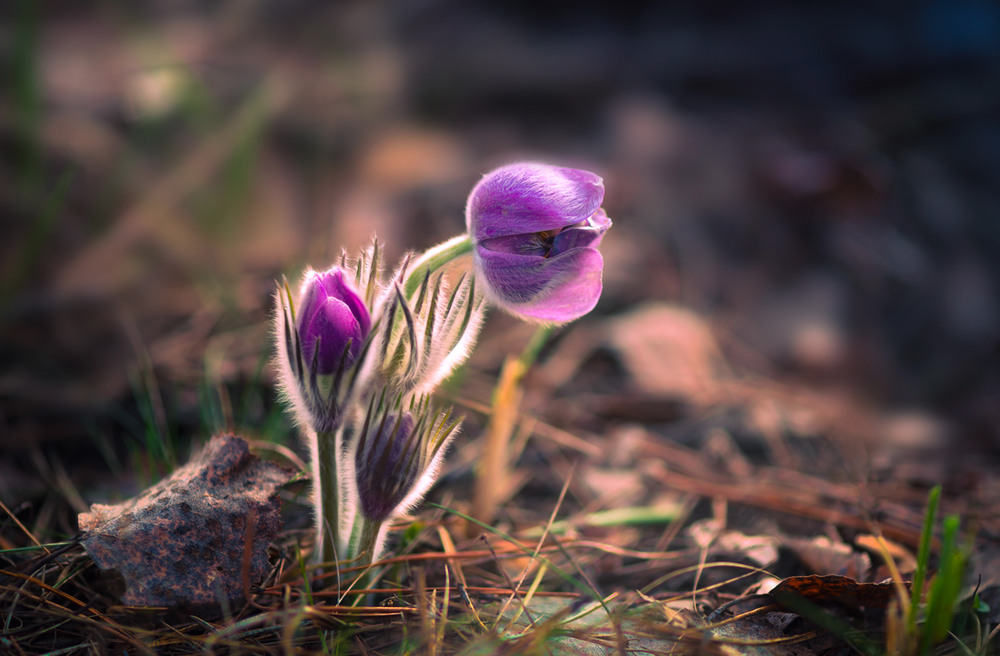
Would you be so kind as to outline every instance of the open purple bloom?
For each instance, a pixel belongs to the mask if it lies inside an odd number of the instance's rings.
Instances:
[[[369,312],[362,299],[345,279],[343,270],[337,266],[325,272],[308,272],[303,286],[297,320],[297,329],[305,363],[311,367],[315,361],[316,372],[325,375],[335,373],[344,357],[344,367],[350,366],[357,358],[371,329],[371,320]]]
[[[597,249],[611,221],[601,207],[604,195],[603,180],[592,172],[534,163],[519,163],[502,167],[486,175],[471,192],[466,209],[467,228],[474,244],[474,259],[477,273],[486,284],[491,299],[500,306],[521,317],[549,323],[562,323],[578,318],[593,309],[602,291],[603,258]]]

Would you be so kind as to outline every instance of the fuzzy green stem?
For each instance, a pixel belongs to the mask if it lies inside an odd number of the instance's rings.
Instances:
[[[374,553],[383,526],[383,522],[367,518],[359,511],[355,517],[347,549],[349,558],[354,566],[368,567],[379,554]],[[353,586],[356,589],[363,589],[369,586],[373,573],[369,570],[362,570]]]
[[[321,511],[321,520],[317,528],[319,542],[322,546],[321,558],[323,562],[331,563],[337,560],[337,545],[339,525],[338,495],[339,489],[337,458],[336,433],[318,432],[317,437],[317,461],[314,465],[315,469],[314,487],[316,485]]]
[[[419,288],[424,278],[428,273],[432,273],[453,260],[472,251],[473,245],[472,239],[466,233],[452,238],[427,250],[422,254],[411,264],[410,271],[404,282],[404,292],[407,298],[412,297]]]
[[[522,352],[518,360],[524,373],[532,366],[554,330],[554,327],[549,325],[541,325],[537,329]]]
[[[373,562],[375,545],[380,530],[383,523],[366,517],[362,513],[358,513],[355,520],[350,541],[348,557],[355,562],[351,564],[358,566],[365,566]]]

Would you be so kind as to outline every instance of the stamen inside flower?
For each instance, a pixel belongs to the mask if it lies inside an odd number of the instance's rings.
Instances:
[[[538,246],[542,252],[540,253],[543,258],[548,258],[552,254],[552,250],[555,244],[555,236],[563,229],[554,229],[535,233],[534,237],[538,242]]]
[[[583,221],[569,225],[538,232],[497,237],[483,240],[480,244],[483,248],[495,252],[537,256],[547,259],[555,257],[575,248],[588,248],[596,245],[610,225],[610,221],[602,209]]]

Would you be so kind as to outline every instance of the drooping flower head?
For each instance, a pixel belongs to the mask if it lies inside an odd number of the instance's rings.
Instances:
[[[520,317],[546,323],[562,323],[578,318],[593,309],[602,291],[603,258],[597,248],[611,223],[601,206],[604,195],[603,179],[591,172],[534,163],[519,163],[502,167],[486,175],[471,192],[466,209],[467,230],[474,244],[473,255],[477,273],[485,283],[491,300]]]

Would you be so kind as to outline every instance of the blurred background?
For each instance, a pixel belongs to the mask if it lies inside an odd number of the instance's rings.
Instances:
[[[888,2],[618,3],[408,1],[44,2],[13,0],[0,5],[0,38],[5,88],[0,103],[0,498],[15,506],[59,489],[73,501],[78,485],[122,488],[115,473],[153,480],[215,430],[295,444],[290,423],[274,401],[268,323],[275,280],[329,264],[344,248],[353,252],[377,233],[393,258],[462,232],[465,196],[482,174],[500,164],[526,157],[598,171],[606,180],[605,208],[616,223],[605,239],[605,293],[595,312],[562,333],[541,364],[524,405],[557,426],[604,435],[637,422],[671,439],[698,441],[708,417],[741,440],[773,428],[803,436],[849,432],[889,469],[902,453],[945,453],[942,459],[911,458],[911,477],[955,478],[967,461],[996,464],[1000,437],[1000,6],[987,0]],[[532,330],[495,312],[467,373],[466,400],[488,402],[490,380],[506,353],[522,348]],[[482,420],[473,417],[465,434],[474,441]],[[708,409],[739,406],[736,416]]]

